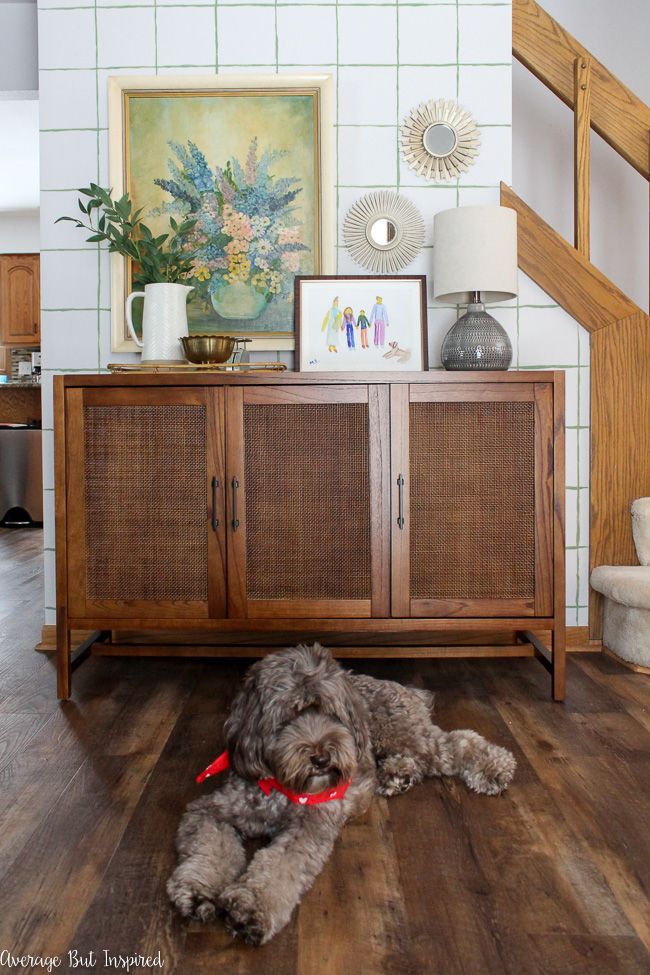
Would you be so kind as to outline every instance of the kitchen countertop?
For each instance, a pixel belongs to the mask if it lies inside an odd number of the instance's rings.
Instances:
[[[13,382],[4,383],[0,384],[0,423],[23,424],[41,420],[41,389],[40,385],[18,379]]]

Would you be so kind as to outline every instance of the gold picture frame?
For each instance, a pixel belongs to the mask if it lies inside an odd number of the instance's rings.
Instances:
[[[335,259],[335,217],[333,145],[333,86],[331,74],[307,75],[117,76],[108,78],[109,110],[109,179],[114,197],[129,192],[135,208],[145,207],[144,219],[154,228],[166,225],[169,213],[188,215],[188,209],[206,206],[198,225],[206,257],[194,301],[188,305],[190,332],[216,331],[252,339],[248,348],[254,351],[293,350],[293,278],[300,273],[332,273]],[[126,259],[114,253],[111,257],[111,348],[113,352],[137,351],[125,324],[124,304],[130,290],[131,270]],[[273,224],[263,240],[264,191],[275,179],[276,195],[286,188],[283,226]],[[230,182],[239,190],[228,213],[247,224],[242,244],[231,238],[226,248],[225,199],[217,186],[229,191]],[[244,182],[250,179],[252,188],[263,196],[258,215],[250,202],[244,216],[236,210]],[[202,201],[205,187],[211,193],[211,179],[219,202],[207,201],[187,203],[186,187]],[[239,246],[249,251],[236,257],[238,278],[231,268],[233,249]],[[263,245],[271,248],[269,261],[260,256]],[[216,237],[209,235],[213,226],[220,227]]]

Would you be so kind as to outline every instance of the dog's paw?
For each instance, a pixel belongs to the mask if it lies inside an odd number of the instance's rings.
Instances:
[[[216,913],[216,908],[211,896],[202,885],[190,876],[183,876],[182,864],[168,880],[166,888],[170,899],[182,916],[206,923],[214,920]]]
[[[220,906],[225,915],[225,923],[233,937],[239,937],[247,943],[253,945],[259,945],[269,940],[272,934],[267,918],[253,891],[244,884],[232,884],[223,893],[220,899]]]
[[[413,786],[414,782],[410,775],[405,775],[401,776],[391,776],[379,781],[376,791],[378,795],[388,798],[397,795],[401,794],[409,790]]]
[[[481,763],[477,761],[472,769],[467,771],[466,783],[477,793],[488,795],[498,795],[508,787],[513,778],[516,768],[516,760],[510,751],[502,747],[490,744],[486,749]]]
[[[409,756],[403,756],[391,755],[379,761],[377,765],[377,778],[378,782],[376,791],[380,796],[389,797],[403,793],[419,782],[422,776],[414,759]]]

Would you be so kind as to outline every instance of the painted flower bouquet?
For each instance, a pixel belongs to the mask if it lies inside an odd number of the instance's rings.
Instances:
[[[211,169],[200,149],[190,140],[185,147],[172,141],[169,145],[176,158],[169,161],[170,178],[155,179],[155,183],[171,195],[172,200],[163,204],[156,212],[179,214],[183,221],[195,220],[194,227],[187,236],[185,246],[193,255],[193,275],[199,297],[225,318],[255,319],[277,295],[292,301],[294,275],[301,270],[301,254],[310,250],[301,240],[301,225],[295,214],[294,202],[302,190],[298,179],[290,177],[279,178],[270,172],[272,164],[285,154],[279,151],[266,150],[259,156],[255,137],[250,143],[244,167],[236,158],[229,160],[224,168]]]

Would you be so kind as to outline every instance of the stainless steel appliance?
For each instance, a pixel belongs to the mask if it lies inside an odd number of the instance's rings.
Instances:
[[[0,525],[6,527],[42,523],[43,519],[42,474],[42,432],[40,427],[32,427],[22,424],[0,424]]]

